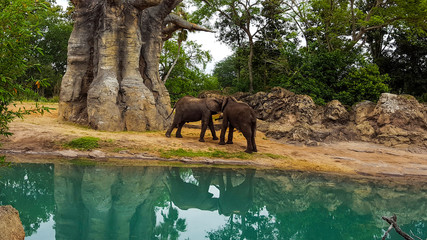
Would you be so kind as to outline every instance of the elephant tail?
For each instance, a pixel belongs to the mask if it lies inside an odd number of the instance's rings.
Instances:
[[[173,108],[171,113],[170,113],[166,119],[166,120],[170,118],[170,117],[173,113],[176,107],[176,103]]]
[[[252,132],[254,137],[256,136],[257,120],[256,114],[252,109],[251,113],[252,117],[251,124]]]

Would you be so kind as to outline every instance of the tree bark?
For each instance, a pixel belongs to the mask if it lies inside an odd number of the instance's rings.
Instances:
[[[64,120],[88,125],[95,129],[111,131],[130,130],[134,131],[157,130],[165,129],[171,120],[166,118],[171,111],[169,94],[159,76],[159,59],[163,42],[171,32],[176,29],[187,28],[175,16],[169,17],[170,12],[183,0],[73,0],[75,25],[69,41],[67,71],[62,80],[59,109],[59,117]],[[196,30],[208,30],[203,28],[197,29],[194,24],[189,24]]]

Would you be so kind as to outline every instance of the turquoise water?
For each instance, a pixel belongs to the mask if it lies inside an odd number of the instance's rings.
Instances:
[[[138,167],[96,166],[83,166],[60,164],[20,164],[7,168],[0,168],[0,205],[10,204],[18,210],[28,239],[209,239],[380,239],[388,226],[381,218],[396,213],[399,224],[406,233],[411,231],[423,239],[427,239],[427,183],[421,186],[381,185],[374,182],[293,172],[206,168]],[[393,230],[390,239],[401,239]]]

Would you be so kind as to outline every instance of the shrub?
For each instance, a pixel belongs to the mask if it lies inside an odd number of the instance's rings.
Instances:
[[[98,143],[100,139],[95,137],[82,137],[73,140],[65,144],[66,147],[73,148],[81,150],[89,150],[100,147],[99,146],[99,143]]]

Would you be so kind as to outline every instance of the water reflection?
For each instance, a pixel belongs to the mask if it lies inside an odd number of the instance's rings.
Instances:
[[[205,238],[214,239],[380,239],[384,231],[388,226],[381,220],[381,216],[397,213],[401,227],[407,232],[412,231],[423,239],[427,238],[427,186],[408,186],[386,187],[367,182],[362,183],[299,173],[291,173],[276,171],[257,171],[250,169],[183,168],[161,167],[126,167],[96,166],[22,164],[0,169],[0,204],[11,204],[20,211],[21,217],[27,236],[37,236],[41,232],[40,223],[53,219],[54,227],[49,235],[54,239],[201,239]]]

